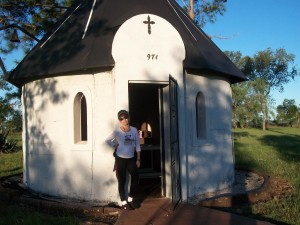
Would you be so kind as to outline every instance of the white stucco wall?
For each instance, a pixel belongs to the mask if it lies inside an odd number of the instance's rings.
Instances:
[[[229,82],[219,77],[210,75],[203,74],[203,76],[188,74],[186,76],[188,89],[187,92],[187,129],[193,132],[187,132],[188,165],[189,187],[189,196],[217,190],[231,185],[234,180],[234,170],[232,150],[231,119],[231,107],[232,103],[231,92],[231,88]],[[205,101],[207,138],[201,140],[197,139],[196,124],[196,96],[200,90],[204,95]]]
[[[114,160],[112,154],[112,150],[105,145],[104,140],[111,131],[111,124],[115,123],[112,117],[115,111],[113,94],[114,90],[114,79],[111,71],[93,75],[91,74],[86,74],[79,76],[64,76],[36,81],[28,83],[23,87],[23,105],[24,127],[23,131],[24,161],[24,182],[27,187],[39,192],[58,196],[62,196],[80,199],[93,199],[105,201],[118,201],[115,175],[112,171]],[[88,140],[86,143],[74,144],[73,111],[74,98],[79,91],[85,95],[87,103],[88,133]]]

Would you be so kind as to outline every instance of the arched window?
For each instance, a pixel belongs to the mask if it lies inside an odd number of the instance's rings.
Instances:
[[[87,141],[87,106],[86,99],[83,93],[81,92],[80,92],[75,96],[74,103],[74,142],[77,143],[85,141]]]
[[[204,96],[202,92],[198,92],[196,99],[196,122],[197,138],[200,139],[206,139],[206,113],[205,104],[205,100]]]

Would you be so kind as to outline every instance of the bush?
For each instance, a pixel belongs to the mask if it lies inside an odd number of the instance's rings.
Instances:
[[[6,131],[3,126],[0,126],[0,152],[5,153],[9,153],[17,151],[16,148],[16,146],[17,142],[12,140],[8,140],[7,137],[9,133],[9,131]]]

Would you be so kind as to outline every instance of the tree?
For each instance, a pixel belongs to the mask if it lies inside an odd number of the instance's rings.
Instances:
[[[292,126],[295,122],[298,126],[299,124],[299,118],[300,108],[297,107],[294,99],[284,99],[282,105],[278,105],[277,108],[277,114],[276,119],[278,124],[284,125],[288,125]]]
[[[256,90],[261,96],[260,102],[262,106],[262,113],[263,117],[262,126],[264,131],[266,128],[266,122],[268,115],[268,106],[267,104],[270,97],[270,91],[273,89],[277,89],[282,92],[284,89],[284,85],[288,83],[300,74],[298,72],[294,64],[294,60],[295,56],[292,54],[288,54],[282,47],[272,52],[271,48],[265,49],[267,50],[257,52],[251,60],[250,56],[247,61],[247,68],[249,68],[249,78],[257,82],[257,85],[255,86]]]
[[[2,90],[2,95],[0,95],[0,126],[4,126],[8,128],[13,128],[18,131],[20,131],[22,123],[18,123],[21,121],[10,121],[10,126],[6,123],[13,118],[16,119],[19,115],[19,119],[21,117],[20,108],[20,101],[17,100],[19,99],[21,94],[20,91],[15,89],[3,79],[3,74],[0,74],[0,90]]]
[[[237,84],[233,84],[232,87],[233,105],[232,103],[233,111],[233,117],[232,119],[233,127],[236,128],[240,127],[241,128],[249,127],[251,123],[252,126],[257,126],[258,122],[260,119],[259,113],[260,109],[260,105],[256,103],[258,102],[256,100],[255,92],[252,91],[252,82],[250,81],[248,82],[244,82]]]
[[[0,153],[8,153],[16,151],[17,149],[15,148],[17,143],[16,141],[8,140],[8,137],[9,131],[5,130],[0,124]]]
[[[5,82],[3,82],[4,80],[0,78],[0,89],[4,91],[3,92],[2,96],[0,96],[0,126],[4,126],[6,128],[10,129],[14,129],[14,131],[21,131],[21,127],[22,125],[21,120],[20,101],[19,101],[21,94],[19,89],[15,90],[17,89],[12,88],[12,86]],[[3,76],[0,73],[0,77]]]
[[[240,127],[241,128],[247,127],[251,124],[257,124],[260,120],[260,116],[259,114],[260,110],[260,106],[257,102],[258,97],[256,93],[253,88],[253,83],[251,80],[246,82],[238,83],[232,85],[232,95],[233,103],[232,102],[233,109],[233,117],[232,122],[234,128]],[[230,51],[225,51],[225,53],[238,68],[247,75],[246,61],[246,57],[243,57],[241,52],[237,51],[238,52]]]
[[[299,104],[297,115],[297,127],[300,127],[300,106]]]
[[[254,120],[258,121],[258,118],[261,117],[262,124],[262,128],[266,130],[266,123],[269,112],[269,107],[271,100],[270,91],[277,88],[280,92],[284,90],[284,85],[292,80],[299,75],[298,71],[294,65],[294,55],[286,53],[286,51],[281,48],[273,51],[269,48],[263,51],[260,51],[252,57],[248,56],[243,57],[240,52],[225,52],[230,59],[234,62],[249,79],[248,84],[243,84],[243,83],[232,85],[233,95],[233,111],[235,120],[243,121],[240,123],[245,124],[245,115],[252,115]],[[236,99],[239,99],[243,97],[243,101],[239,101],[239,107],[236,107]],[[253,99],[250,101],[247,99],[249,98]],[[243,106],[244,110],[240,109]],[[247,120],[251,119],[248,116]],[[248,113],[245,111],[248,110]]]
[[[255,92],[256,101],[258,102],[261,107],[262,123],[262,127],[264,131],[266,128],[266,123],[268,116],[268,105],[271,98],[270,93],[271,89],[277,89],[280,91],[284,91],[284,85],[294,79],[299,73],[294,64],[294,60],[295,56],[293,54],[289,54],[282,48],[278,49],[274,51],[269,48],[265,49],[267,50],[257,52],[253,57],[248,56],[242,57],[241,55],[235,58],[229,55],[231,59],[239,61],[237,64],[242,71],[249,79],[252,83],[252,88],[251,90]]]
[[[17,48],[22,48],[26,51],[30,50],[35,43],[34,41],[36,37],[41,37],[46,31],[50,29],[60,16],[64,13],[66,9],[74,0],[22,0],[24,1],[16,0],[1,0],[0,5],[0,34],[3,38],[2,43],[0,43],[0,52],[5,54],[9,53]],[[14,32],[17,32],[21,39],[21,44],[17,44],[9,41],[11,37]]]
[[[191,18],[193,20],[201,27],[204,27],[208,22],[213,23],[216,21],[216,17],[218,14],[223,15],[223,14],[226,10],[225,4],[227,0],[181,0],[184,4],[183,8],[184,8]]]

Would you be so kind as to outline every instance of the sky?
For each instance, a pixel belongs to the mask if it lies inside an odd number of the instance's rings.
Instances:
[[[274,51],[279,48],[284,48],[287,53],[291,53],[295,55],[295,64],[300,71],[300,27],[299,23],[300,19],[300,0],[227,0],[226,7],[226,11],[223,16],[218,16],[215,23],[206,25],[203,29],[210,36],[223,37],[212,39],[219,48],[223,51],[240,51],[244,57],[247,55],[253,57],[256,52],[265,50],[270,47]],[[284,99],[294,99],[297,105],[300,106],[300,73],[298,78],[283,86],[285,91],[281,93],[275,90],[270,91],[272,96],[276,102],[275,106],[282,104]]]
[[[263,51],[270,47],[274,51],[279,48],[284,48],[287,52],[295,55],[295,63],[300,72],[300,46],[299,42],[300,32],[300,28],[299,24],[300,18],[300,0],[227,0],[226,7],[226,11],[223,16],[218,16],[217,21],[212,24],[207,24],[203,29],[208,35],[213,36],[213,40],[218,47],[224,51],[240,51],[243,56],[252,56],[259,51]],[[300,77],[284,86],[284,92],[281,93],[273,89],[271,94],[275,101],[275,106],[282,104],[284,99],[294,99],[297,105],[300,105]],[[12,63],[14,59],[22,59],[23,56],[19,51],[11,55],[3,57],[7,70],[11,70],[16,66]],[[218,36],[223,38],[214,38],[214,36]]]

